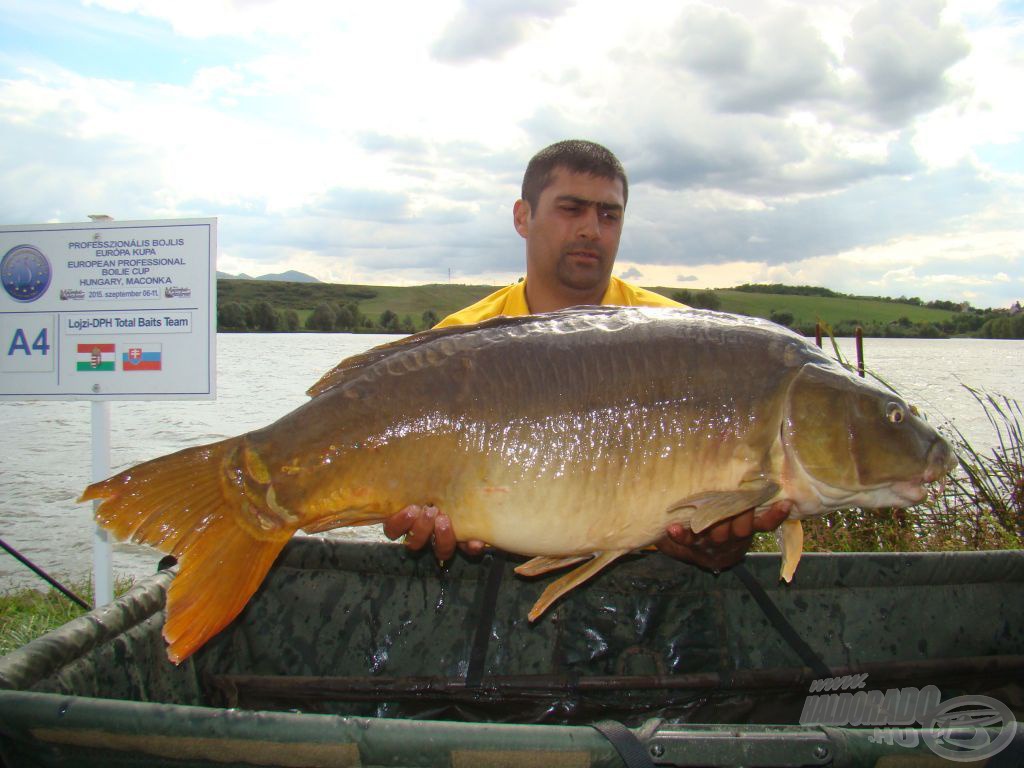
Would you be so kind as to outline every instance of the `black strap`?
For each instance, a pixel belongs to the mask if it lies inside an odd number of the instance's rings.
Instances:
[[[605,720],[592,723],[591,726],[604,736],[611,744],[622,760],[626,768],[654,768],[654,764],[646,748],[637,738],[633,732],[618,721],[610,720]]]
[[[766,617],[791,648],[818,678],[827,678],[835,676],[817,653],[804,641],[778,608],[761,585],[747,569],[744,564],[740,563],[731,569],[745,586]]]
[[[482,589],[478,588],[478,595],[476,601],[476,611],[477,619],[475,633],[470,652],[466,675],[466,688],[479,688],[482,681],[489,644],[496,610],[498,594],[505,570],[507,556],[504,551],[498,550],[486,555],[490,560],[490,566],[485,580],[481,580]]]

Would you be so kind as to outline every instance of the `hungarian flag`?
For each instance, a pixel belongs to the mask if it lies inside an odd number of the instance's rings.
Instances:
[[[129,344],[126,351],[122,351],[122,370],[126,372],[135,371],[158,371],[162,369],[162,363],[161,344]]]
[[[78,343],[76,371],[115,371],[115,343]]]

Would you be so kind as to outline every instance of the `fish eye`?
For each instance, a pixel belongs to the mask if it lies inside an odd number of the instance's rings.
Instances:
[[[891,402],[886,406],[886,416],[891,423],[898,424],[903,422],[906,417],[905,409],[899,403]]]

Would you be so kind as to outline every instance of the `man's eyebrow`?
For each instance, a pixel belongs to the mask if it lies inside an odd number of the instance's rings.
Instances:
[[[571,202],[579,205],[588,206],[593,205],[606,210],[623,210],[624,206],[617,203],[601,202],[573,195],[561,195],[556,198],[556,202]]]

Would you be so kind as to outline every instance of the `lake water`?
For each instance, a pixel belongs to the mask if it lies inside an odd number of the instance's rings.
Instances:
[[[192,445],[206,443],[266,425],[306,401],[305,390],[342,358],[397,337],[380,335],[320,334],[219,334],[218,339],[218,400],[111,403],[111,466],[116,470]],[[0,537],[49,572],[60,577],[84,577],[92,571],[92,505],[74,502],[91,477],[89,402],[0,402],[0,421],[3,431],[0,471]],[[975,446],[991,446],[996,436],[964,384],[1024,401],[1024,341],[866,339],[866,364],[926,412],[933,423],[954,422]],[[148,548],[117,543],[114,547],[115,572],[142,576],[152,572],[160,556]],[[0,591],[21,586],[41,586],[42,582],[6,553],[0,551]],[[349,529],[332,535],[375,540],[384,539],[377,527]],[[852,339],[839,339],[841,351],[849,359],[855,359]]]

